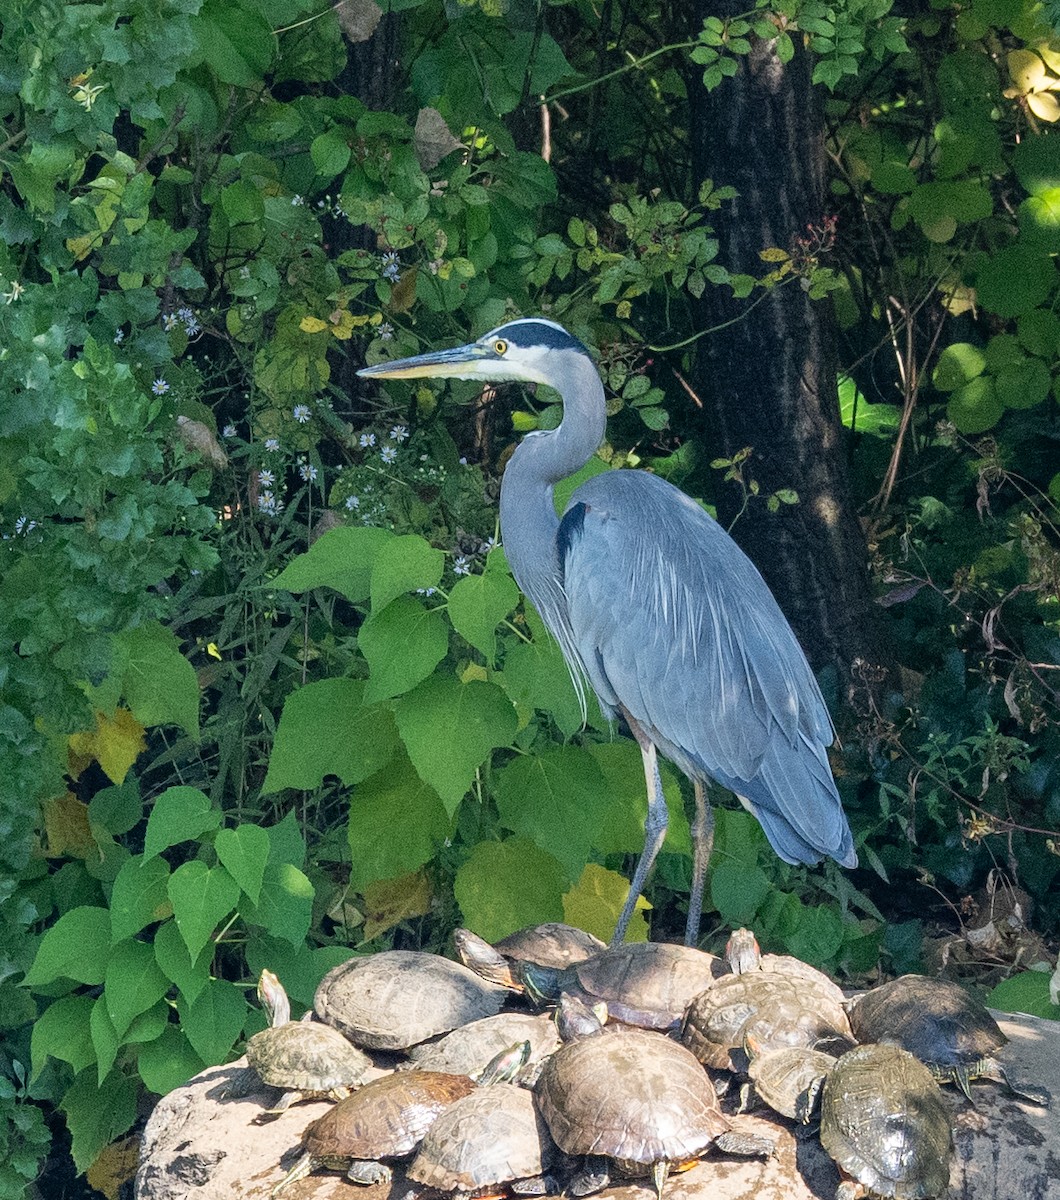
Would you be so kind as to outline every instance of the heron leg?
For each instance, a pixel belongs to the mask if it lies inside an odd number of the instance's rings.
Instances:
[[[685,936],[685,945],[696,947],[702,910],[702,901],[707,869],[712,851],[714,828],[714,819],[705,784],[700,779],[693,779],[696,813],[690,828],[693,845],[693,873]]]
[[[638,898],[664,839],[668,820],[668,813],[658,767],[656,747],[636,721],[623,708],[623,714],[641,749],[648,795],[648,810],[645,822],[645,842],[632,879],[628,895],[610,943],[613,947],[622,944]]]

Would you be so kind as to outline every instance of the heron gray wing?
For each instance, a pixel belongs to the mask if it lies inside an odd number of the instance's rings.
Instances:
[[[714,778],[749,802],[779,853],[790,861],[817,861],[822,852],[841,857],[851,854],[850,837],[823,749],[833,740],[831,722],[817,683],[787,622],[757,570],[727,534],[694,501],[659,478],[643,472],[614,471],[594,478],[576,489],[560,528],[559,543],[570,633],[588,677],[605,707],[624,707],[648,731],[664,754],[690,775]]]

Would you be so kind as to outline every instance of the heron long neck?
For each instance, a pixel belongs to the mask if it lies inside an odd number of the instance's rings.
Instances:
[[[554,606],[562,602],[559,561],[556,540],[559,523],[553,500],[553,486],[582,467],[599,446],[604,437],[606,422],[604,391],[595,367],[587,357],[571,352],[562,366],[570,384],[561,392],[565,414],[557,430],[528,436],[512,455],[503,475],[500,502],[501,535],[506,554],[517,583],[538,610],[554,634]]]

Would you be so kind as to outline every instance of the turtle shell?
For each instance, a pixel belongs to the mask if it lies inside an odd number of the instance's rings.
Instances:
[[[1008,1040],[986,1008],[978,999],[958,984],[917,975],[906,975],[872,989],[850,1007],[850,1024],[858,1042],[891,1041],[903,1047],[922,1062],[937,1068],[972,1067],[982,1059],[990,1056]]]
[[[609,1156],[625,1164],[639,1164],[647,1168],[655,1163],[693,1159],[730,1128],[707,1076],[693,1055],[673,1040],[652,1032],[639,1030],[605,1029],[601,1033],[564,1044],[545,1064],[536,1091],[543,1116],[558,1146],[568,1154]]]
[[[678,1023],[690,1001],[728,973],[727,965],[716,956],[688,947],[663,943],[631,943],[607,949],[562,973],[559,990],[571,992],[590,1005],[599,1001],[607,1002],[609,1016],[618,1021],[649,1029],[669,1029]]]
[[[494,949],[510,960],[531,962],[554,969],[563,969],[592,957],[606,949],[606,944],[593,935],[576,927],[559,922],[549,922],[521,929],[494,943]]]
[[[314,1010],[320,1019],[337,1028],[359,1045],[386,1050],[404,1049],[474,1020],[497,1013],[508,992],[485,981],[468,968],[435,954],[406,951],[388,951],[349,960],[333,968],[323,977],[314,997]]]
[[[815,1099],[824,1080],[837,1060],[834,1056],[808,1047],[785,1047],[755,1055],[751,1060],[748,1073],[758,1095],[771,1109],[789,1118],[808,1124],[815,1107]]]
[[[749,1032],[767,1049],[791,1044],[810,1046],[821,1040],[850,1039],[850,1029],[845,1010],[826,993],[818,993],[811,982],[795,976],[755,970],[743,974],[726,976],[693,1000],[685,1015],[680,1039],[703,1064],[714,1068],[732,1069],[730,1052],[743,1045],[745,1034]]]
[[[554,1149],[531,1092],[508,1083],[497,1083],[479,1088],[450,1106],[432,1125],[408,1171],[409,1178],[436,1190],[471,1194],[512,1182],[537,1176],[547,1169]]]
[[[825,1080],[822,1096],[820,1137],[823,1147],[843,1170],[874,1193],[903,1200],[917,1200],[938,1195],[948,1186],[952,1153],[952,1131],[947,1107],[935,1078],[914,1056],[894,1044],[872,1044],[855,1047],[841,1057]]]
[[[246,1044],[246,1056],[249,1063],[267,1085],[309,1092],[327,1092],[334,1088],[356,1086],[372,1065],[371,1060],[336,1029],[318,1022],[294,1021],[277,1026],[271,1026],[253,1035]]]
[[[434,1043],[413,1047],[409,1055],[418,1069],[459,1073],[477,1076],[488,1063],[515,1043],[529,1041],[532,1046],[528,1066],[538,1066],[559,1046],[559,1035],[554,1021],[549,1016],[512,1012],[483,1018],[453,1030]]]
[[[372,1081],[309,1124],[303,1134],[303,1150],[317,1159],[376,1159],[400,1157],[412,1152],[440,1114],[456,1101],[474,1091],[476,1086],[468,1076],[430,1071],[406,1071],[388,1075]]]

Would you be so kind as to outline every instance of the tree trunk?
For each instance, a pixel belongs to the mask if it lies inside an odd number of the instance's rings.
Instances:
[[[730,457],[749,446],[753,448],[744,473],[761,487],[734,525],[732,533],[762,571],[817,670],[831,663],[839,670],[843,693],[861,685],[866,674],[854,662],[885,663],[867,574],[866,546],[848,486],[844,431],[839,419],[834,324],[829,304],[810,300],[797,278],[781,285],[749,312],[749,301],[734,301],[723,287],[710,288],[704,298],[703,323],[707,328],[734,322],[703,339],[696,367],[696,389],[705,406],[705,432],[712,457]],[[738,73],[709,94],[698,78],[690,81],[692,155],[696,178],[736,187],[740,196],[722,210],[717,222],[721,263],[732,272],[762,276],[769,269],[759,252],[771,246],[789,250],[827,217],[820,89],[811,84],[812,61],[800,46],[790,64],[781,65],[768,42],[756,42],[750,56],[740,59]],[[739,514],[745,498],[738,484],[729,484],[718,497],[718,515],[726,526]],[[771,514],[763,498],[780,489],[795,489],[800,501]],[[698,0],[697,29],[707,15],[726,16],[727,5]]]

